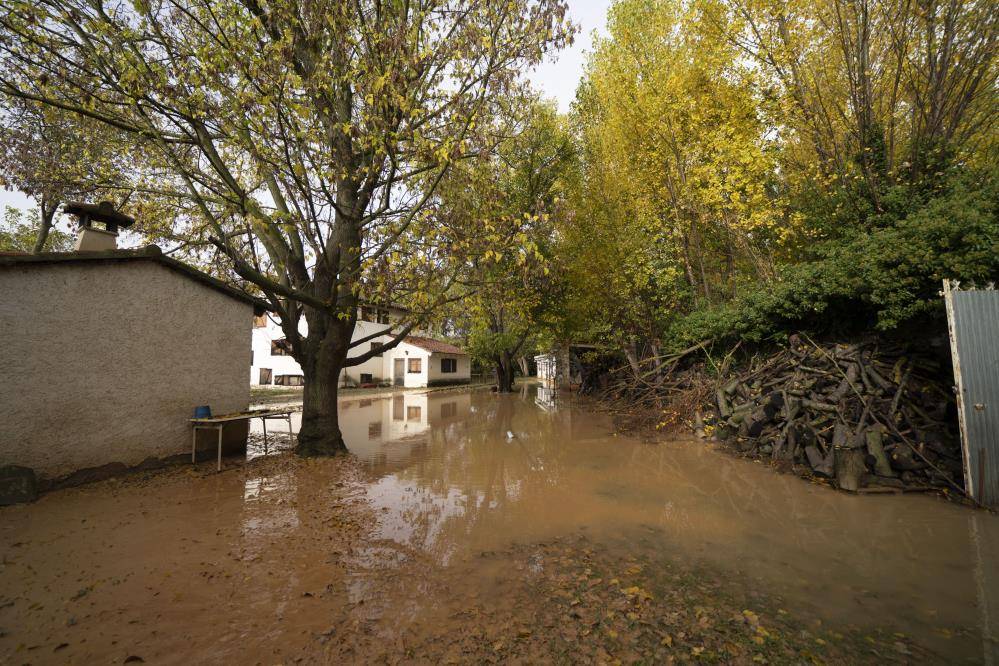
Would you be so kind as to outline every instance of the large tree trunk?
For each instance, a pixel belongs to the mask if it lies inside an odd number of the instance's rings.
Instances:
[[[304,456],[336,455],[347,451],[338,423],[337,396],[339,376],[342,369],[345,355],[335,341],[324,338],[313,344],[307,343],[306,357],[303,364],[304,380],[302,424],[298,435],[297,454]]]
[[[513,392],[514,382],[514,363],[508,354],[504,353],[496,360],[497,390],[500,393],[508,393]]]

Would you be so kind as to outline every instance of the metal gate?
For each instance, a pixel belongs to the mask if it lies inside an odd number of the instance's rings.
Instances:
[[[944,296],[947,313],[956,388],[957,405],[963,450],[966,490],[976,500],[986,506],[999,507],[999,291],[991,289],[981,290],[960,290],[959,283],[944,280]]]

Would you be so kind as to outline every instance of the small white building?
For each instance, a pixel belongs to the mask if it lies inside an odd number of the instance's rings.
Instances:
[[[557,357],[555,353],[547,353],[534,356],[534,358],[537,369],[537,378],[545,382],[554,382],[557,377]]]
[[[371,358],[356,366],[341,370],[340,385],[347,386],[390,385],[409,387],[425,387],[470,382],[471,364],[469,355],[452,344],[420,335],[409,335],[397,346]],[[290,354],[283,332],[278,324],[267,315],[255,318],[252,339],[252,354],[250,384],[258,386],[299,386],[304,384],[304,375],[301,367]],[[405,313],[400,309],[363,306],[359,309],[358,318],[353,335],[353,340],[377,336],[351,350],[351,355],[359,355],[384,345],[392,339],[392,324],[399,321]],[[307,324],[303,318],[300,324],[300,334],[307,335]]]

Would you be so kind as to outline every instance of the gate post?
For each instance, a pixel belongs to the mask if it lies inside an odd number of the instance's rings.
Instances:
[[[980,501],[975,483],[974,475],[972,471],[964,404],[965,391],[962,380],[961,366],[958,347],[951,280],[944,278],[943,283],[943,293],[945,304],[955,386],[956,407],[958,415],[964,474],[966,491],[971,498]]]

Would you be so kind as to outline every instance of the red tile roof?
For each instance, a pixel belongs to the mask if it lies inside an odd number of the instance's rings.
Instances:
[[[432,353],[437,353],[463,355],[468,355],[463,350],[449,343],[430,338],[415,336],[407,336],[403,341],[407,343],[421,348]]]

